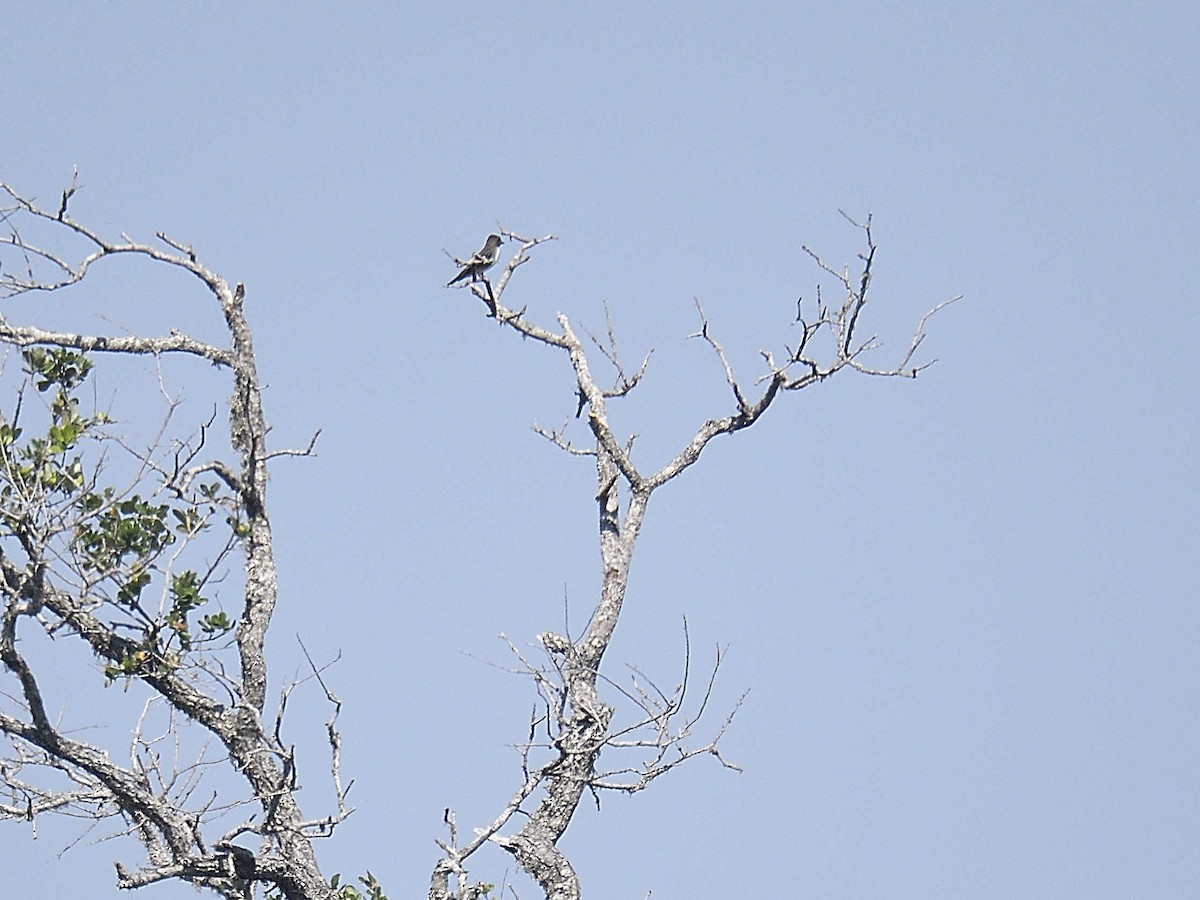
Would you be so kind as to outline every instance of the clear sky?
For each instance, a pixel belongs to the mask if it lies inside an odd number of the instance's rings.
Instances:
[[[733,409],[715,359],[690,334],[698,297],[741,374],[761,373],[759,350],[788,344],[795,301],[820,280],[801,244],[841,266],[861,249],[839,212],[874,217],[880,251],[864,327],[884,340],[878,363],[895,361],[924,310],[961,292],[966,299],[933,319],[923,354],[941,360],[914,382],[843,377],[782,400],[754,430],[713,444],[699,466],[655,495],[609,667],[615,679],[629,662],[673,684],[686,615],[697,657],[728,647],[715,703],[722,709],[751,689],[725,745],[741,776],[703,758],[641,795],[583,807],[566,841],[589,897],[1104,898],[1200,896],[1200,639],[1197,458],[1200,15],[1190,4],[589,4],[302,4],[45,4],[5,13],[0,177],[50,201],[80,167],[76,217],[114,233],[170,232],[246,291],[277,446],[302,445],[321,427],[317,458],[276,465],[271,502],[283,598],[272,648],[280,677],[298,666],[297,633],[319,659],[344,656],[328,677],[344,701],[345,765],[358,811],[322,852],[326,873],[374,871],[393,899],[425,893],[444,807],[455,807],[463,830],[491,820],[520,777],[515,754],[533,699],[529,685],[486,664],[508,662],[500,632],[523,646],[561,622],[564,590],[580,623],[598,582],[592,470],[534,435],[530,424],[559,425],[575,411],[566,361],[497,327],[467,293],[442,288],[454,270],[441,250],[469,254],[496,225],[559,237],[518,272],[505,299],[547,325],[559,311],[599,331],[606,302],[629,360],[656,349],[645,384],[615,416],[647,468],[674,454],[702,420]],[[20,823],[0,826],[11,896],[118,897],[110,861],[138,862],[137,848],[115,842],[58,853],[80,830],[45,821],[35,842]],[[114,294],[111,308],[76,327],[217,329],[209,298],[189,288]],[[315,743],[301,799],[318,810],[325,795]],[[18,322],[55,314],[22,299],[3,310]],[[509,862],[496,853],[471,873],[499,883]],[[145,891],[163,899],[195,896],[179,884]]]

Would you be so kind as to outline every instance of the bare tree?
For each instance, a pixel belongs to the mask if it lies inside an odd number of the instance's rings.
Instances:
[[[160,232],[153,243],[108,238],[71,217],[75,181],[50,208],[0,183],[6,235],[0,239],[0,296],[51,294],[71,288],[112,256],[132,257],[191,275],[215,302],[227,339],[211,344],[174,330],[155,336],[77,333],[0,321],[0,341],[19,352],[22,370],[11,410],[0,413],[0,658],[6,678],[0,691],[0,729],[10,742],[1,762],[0,816],[32,825],[49,813],[78,816],[137,838],[145,854],[138,866],[117,865],[117,884],[127,890],[167,880],[183,880],[229,898],[252,898],[258,885],[287,900],[384,899],[369,872],[358,890],[321,874],[313,841],[331,835],[350,813],[340,769],[339,699],[327,687],[322,668],[309,660],[309,677],[331,709],[326,732],[334,801],[321,814],[304,814],[295,795],[298,777],[295,749],[284,735],[284,714],[297,683],[268,711],[265,639],[276,603],[276,574],[266,497],[269,463],[313,449],[270,450],[243,287],[210,270],[191,247]],[[704,421],[674,458],[655,472],[640,471],[630,438],[617,436],[609,425],[608,407],[638,386],[650,357],[632,372],[622,365],[612,331],[591,343],[614,375],[607,388],[593,374],[586,347],[563,314],[550,329],[501,302],[516,271],[545,240],[505,233],[519,248],[494,284],[483,275],[466,285],[503,327],[566,353],[574,370],[578,417],[586,411],[587,440],[576,446],[563,429],[538,431],[560,449],[594,463],[602,580],[583,634],[540,634],[541,659],[512,644],[517,669],[532,679],[538,698],[521,753],[520,783],[503,809],[462,843],[452,811],[430,883],[431,900],[466,900],[490,893],[491,885],[469,878],[467,861],[489,842],[509,852],[549,898],[580,898],[579,877],[557,846],[585,793],[636,792],[689,759],[709,754],[732,768],[718,745],[737,707],[697,738],[721,656],[692,691],[690,646],[685,650],[681,683],[665,691],[639,672],[627,686],[603,676],[602,663],[620,615],[635,546],[651,494],[698,461],[711,439],[753,426],[784,393],[813,385],[845,369],[876,376],[914,377],[927,313],[899,365],[877,370],[864,361],[876,341],[855,336],[871,278],[875,246],[868,217],[860,269],[839,272],[808,251],[841,292],[835,303],[818,298],[808,316],[797,303],[797,346],[763,354],[765,372],[750,385],[739,380],[700,307],[697,338],[712,348],[733,396],[731,413]],[[178,403],[159,374],[163,418],[146,440],[132,436],[85,390],[97,357],[190,360],[228,374],[227,428],[216,414],[194,424],[177,422]],[[113,748],[82,740],[46,698],[62,692],[60,659],[97,660],[87,677],[124,689],[105,694],[132,725],[123,761]],[[237,612],[211,611],[218,594]],[[629,722],[614,715],[623,702]]]
[[[640,383],[650,356],[632,371],[620,361],[611,322],[604,338],[590,340],[613,374],[610,386],[602,387],[592,369],[585,346],[564,314],[557,315],[557,330],[533,323],[523,309],[510,309],[500,302],[516,270],[530,259],[529,251],[555,236],[525,237],[504,229],[501,233],[519,247],[493,286],[485,277],[468,286],[503,327],[567,354],[574,373],[579,417],[586,408],[589,439],[578,447],[566,438],[566,429],[537,431],[565,452],[595,461],[599,549],[602,563],[601,585],[587,627],[578,638],[546,632],[539,636],[550,662],[536,666],[513,648],[540,693],[544,708],[531,724],[529,741],[522,747],[524,780],[500,814],[463,846],[457,843],[457,828],[449,811],[450,842],[442,842],[443,856],[434,868],[430,900],[471,900],[487,886],[471,883],[463,863],[489,840],[501,846],[536,880],[548,900],[576,900],[582,895],[578,875],[558,845],[586,791],[640,791],[656,778],[697,755],[715,755],[726,767],[737,768],[721,756],[719,743],[737,706],[706,742],[692,743],[693,731],[707,707],[720,655],[693,712],[684,710],[691,650],[684,659],[684,679],[669,695],[651,684],[618,691],[637,711],[634,724],[613,730],[614,707],[600,697],[601,665],[621,613],[634,551],[652,493],[695,464],[714,437],[746,430],[767,413],[781,394],[805,389],[846,369],[873,376],[913,378],[930,363],[913,365],[913,358],[924,338],[927,319],[953,299],[937,305],[921,318],[908,349],[896,365],[880,369],[867,364],[864,357],[877,346],[877,339],[856,337],[860,315],[867,301],[876,251],[870,216],[862,225],[846,217],[864,236],[866,246],[857,272],[835,270],[807,246],[804,251],[841,288],[836,302],[826,304],[818,287],[815,308],[807,316],[798,300],[794,325],[799,326],[797,345],[778,355],[763,350],[764,372],[749,386],[738,379],[698,302],[699,330],[691,336],[707,343],[721,366],[733,400],[733,412],[704,421],[677,454],[657,471],[641,471],[633,457],[634,436],[619,437],[610,426],[608,403],[625,397]],[[636,751],[636,761],[607,770],[598,765],[603,751]],[[526,817],[513,834],[501,833],[519,809]]]

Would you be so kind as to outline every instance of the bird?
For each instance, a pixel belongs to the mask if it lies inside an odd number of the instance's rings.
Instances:
[[[465,262],[461,271],[446,285],[449,287],[469,277],[473,281],[478,280],[486,270],[490,269],[497,261],[499,256],[499,249],[503,241],[499,235],[491,234],[487,239],[482,249],[475,253],[470,259]]]

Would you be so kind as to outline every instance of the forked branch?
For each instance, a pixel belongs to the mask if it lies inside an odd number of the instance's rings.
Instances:
[[[431,883],[430,900],[471,900],[478,888],[465,871],[466,858],[488,839],[509,851],[550,900],[579,900],[579,881],[569,861],[557,846],[585,791],[640,791],[655,779],[699,755],[714,755],[725,767],[737,769],[721,755],[718,744],[742,701],[738,700],[712,739],[695,747],[691,740],[699,716],[707,709],[721,658],[719,653],[696,715],[684,715],[691,649],[685,651],[685,677],[673,691],[663,691],[639,673],[632,689],[625,689],[600,676],[600,669],[624,602],[632,556],[651,494],[697,462],[713,437],[747,430],[774,406],[781,393],[806,388],[848,368],[867,375],[913,377],[929,363],[913,366],[912,359],[923,338],[926,321],[952,300],[937,305],[920,320],[912,344],[896,367],[870,368],[861,358],[877,345],[874,338],[859,342],[856,333],[872,280],[877,249],[869,217],[861,224],[845,217],[863,232],[866,244],[857,273],[833,268],[811,249],[804,247],[822,272],[833,277],[843,293],[840,303],[827,305],[818,284],[815,316],[806,316],[802,302],[797,302],[798,341],[778,359],[772,351],[762,351],[767,370],[750,384],[742,383],[697,300],[700,328],[692,337],[706,342],[718,360],[733,398],[733,412],[705,420],[676,455],[656,472],[644,475],[633,460],[633,434],[620,439],[610,424],[607,402],[620,400],[639,384],[650,356],[633,375],[621,364],[606,306],[607,340],[588,335],[615,376],[614,387],[601,388],[584,347],[564,314],[556,316],[557,330],[533,323],[523,307],[514,310],[502,302],[517,268],[529,261],[529,251],[540,242],[504,232],[520,245],[495,285],[472,286],[501,326],[567,354],[575,378],[576,418],[587,408],[588,438],[568,438],[569,423],[555,430],[534,429],[565,452],[594,459],[597,483],[598,540],[603,571],[597,597],[584,633],[577,637],[546,632],[539,639],[551,660],[549,667],[531,664],[513,648],[540,696],[527,741],[521,748],[522,783],[505,809],[466,846],[445,842]],[[597,679],[616,690],[637,712],[632,723],[613,729],[614,708],[599,698]],[[643,753],[641,761],[601,770],[596,764],[603,751]],[[519,811],[527,816],[513,836],[500,833]],[[524,805],[540,792],[532,810]]]

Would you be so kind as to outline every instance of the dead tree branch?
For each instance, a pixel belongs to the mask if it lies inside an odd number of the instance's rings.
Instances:
[[[585,633],[574,639],[548,632],[538,637],[551,660],[549,667],[532,665],[514,648],[524,672],[537,686],[541,712],[532,719],[529,740],[521,748],[523,782],[501,814],[468,846],[440,843],[443,853],[431,879],[430,900],[464,900],[475,891],[465,869],[466,858],[487,839],[504,848],[539,885],[547,900],[579,900],[579,877],[558,845],[585,791],[639,792],[655,779],[699,755],[714,755],[724,767],[737,768],[722,756],[718,745],[742,701],[738,700],[712,738],[696,746],[691,741],[696,724],[708,707],[722,657],[719,652],[696,712],[685,712],[691,646],[685,641],[685,676],[674,690],[662,691],[636,669],[633,688],[625,689],[604,678],[639,713],[629,725],[613,726],[615,708],[600,698],[597,681],[626,596],[631,561],[651,494],[695,464],[714,437],[746,430],[762,418],[782,393],[804,389],[848,368],[868,375],[913,377],[927,365],[911,365],[929,317],[951,301],[937,305],[921,319],[910,348],[896,367],[870,368],[861,358],[877,345],[874,337],[862,342],[855,337],[869,292],[877,250],[870,217],[862,224],[845,217],[863,233],[866,245],[857,274],[834,268],[805,246],[820,270],[833,278],[844,294],[840,304],[826,306],[818,286],[815,318],[805,317],[802,303],[797,302],[798,343],[781,357],[763,350],[767,371],[749,384],[741,381],[697,300],[700,328],[692,337],[704,341],[717,357],[733,399],[732,412],[705,420],[676,455],[654,473],[641,472],[632,456],[633,435],[623,440],[612,431],[607,403],[625,397],[642,379],[650,354],[635,373],[628,374],[620,362],[610,316],[606,340],[588,336],[615,374],[615,386],[602,389],[593,373],[585,348],[565,315],[557,315],[557,330],[539,325],[502,302],[514,274],[541,241],[503,232],[520,246],[494,286],[472,285],[498,323],[531,340],[566,353],[575,376],[576,418],[587,408],[588,445],[566,437],[567,428],[534,430],[568,453],[596,460],[598,539],[603,570],[597,598]],[[604,750],[645,753],[640,762],[601,770],[597,761]],[[513,834],[500,833],[519,808],[527,816]],[[825,335],[830,348],[819,356],[816,344]],[[547,761],[534,765],[534,752],[547,754]],[[531,811],[522,805],[539,796]]]

